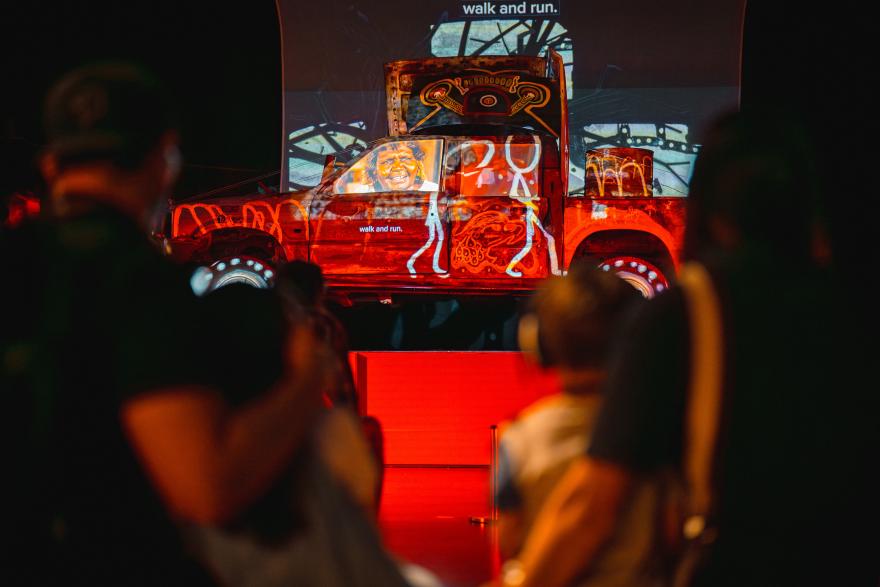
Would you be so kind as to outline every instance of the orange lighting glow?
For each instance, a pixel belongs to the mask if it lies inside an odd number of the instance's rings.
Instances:
[[[172,237],[184,236],[181,232],[181,225],[195,224],[195,229],[190,235],[200,236],[219,228],[252,228],[271,234],[280,244],[284,244],[284,233],[282,229],[285,212],[295,216],[293,210],[297,210],[300,220],[307,219],[307,211],[299,201],[291,198],[276,203],[260,200],[253,200],[242,204],[232,211],[223,208],[219,205],[206,203],[180,204],[174,208],[172,219]],[[308,224],[304,223],[305,230],[308,230]]]

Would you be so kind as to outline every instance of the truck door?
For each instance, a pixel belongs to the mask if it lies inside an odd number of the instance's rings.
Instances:
[[[386,140],[372,147],[333,182],[323,187],[314,200],[310,213],[311,231],[311,260],[321,266],[328,274],[399,274],[415,276],[429,273],[448,274],[448,230],[445,224],[446,199],[440,162],[444,140],[437,138]]]
[[[462,139],[449,147],[450,155],[457,152],[456,189],[449,205],[451,242],[450,261],[451,271],[458,277],[542,278],[559,271],[554,238],[542,223],[548,215],[549,203],[542,191],[541,179],[543,150],[540,137],[524,135],[503,137]]]

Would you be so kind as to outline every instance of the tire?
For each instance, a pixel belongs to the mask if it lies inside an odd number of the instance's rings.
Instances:
[[[636,289],[646,298],[652,298],[669,287],[669,282],[664,273],[652,263],[642,258],[634,256],[613,256],[600,261],[597,266],[601,270],[615,273]]]
[[[196,268],[190,279],[190,284],[195,295],[201,297],[219,288],[232,283],[243,283],[259,289],[267,289],[273,287],[275,276],[275,269],[267,264],[265,260],[249,256],[241,255],[218,260],[207,266],[200,266]]]

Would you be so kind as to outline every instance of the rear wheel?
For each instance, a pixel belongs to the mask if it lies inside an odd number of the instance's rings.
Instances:
[[[660,269],[652,263],[642,258],[633,256],[614,256],[602,260],[597,264],[601,270],[614,273],[635,288],[646,298],[652,298],[669,287],[668,279]]]

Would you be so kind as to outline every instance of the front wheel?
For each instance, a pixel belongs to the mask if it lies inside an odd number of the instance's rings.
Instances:
[[[272,287],[275,275],[272,267],[267,265],[265,261],[256,257],[242,255],[223,259],[216,261],[210,265],[196,268],[190,279],[190,285],[194,293],[200,297],[228,284],[237,283],[243,283],[259,289],[266,289]]]

